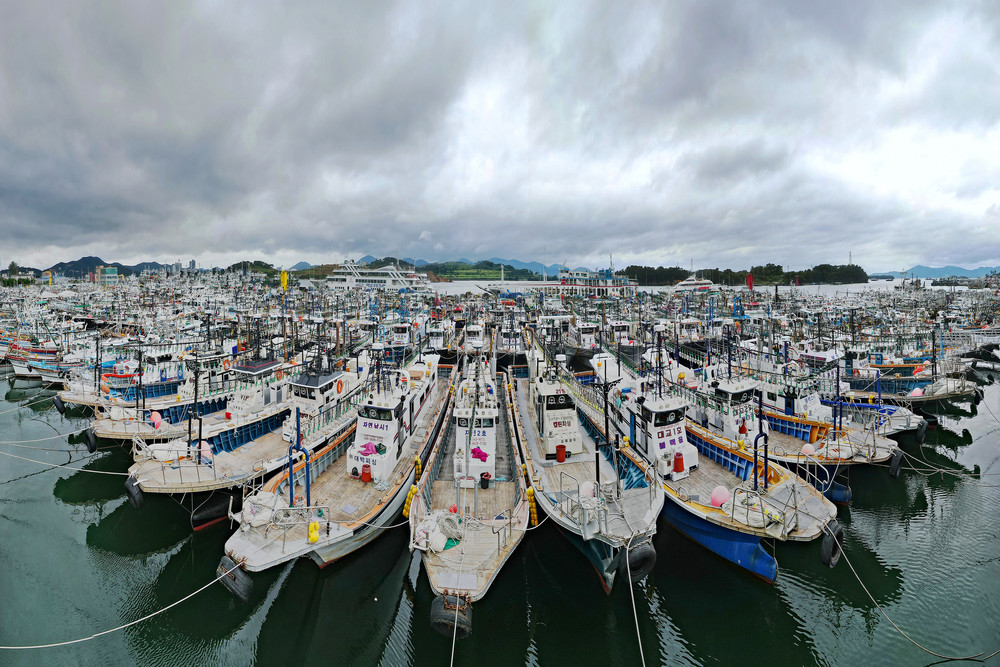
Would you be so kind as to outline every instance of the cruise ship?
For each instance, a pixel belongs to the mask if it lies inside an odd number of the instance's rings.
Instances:
[[[541,285],[539,289],[547,294],[569,295],[585,297],[616,297],[633,296],[638,292],[637,281],[621,274],[616,274],[613,269],[603,269],[594,271],[582,269],[576,270],[570,270],[566,268],[560,268],[557,277],[557,282],[548,282]]]
[[[370,268],[366,265],[357,263],[353,260],[347,260],[329,275],[326,280],[326,284],[329,289],[339,289],[343,290],[355,288],[369,289],[381,291],[392,291],[433,292],[432,287],[427,275],[407,269],[402,269],[391,264],[378,268]]]

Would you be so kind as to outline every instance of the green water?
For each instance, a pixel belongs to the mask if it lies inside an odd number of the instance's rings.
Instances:
[[[833,571],[820,565],[818,544],[782,544],[777,547],[778,583],[769,586],[707,552],[661,522],[656,540],[659,561],[650,579],[634,588],[635,615],[627,586],[606,597],[590,565],[548,523],[529,534],[473,615],[473,635],[455,646],[456,665],[640,665],[636,621],[646,664],[835,665],[927,664],[937,660],[914,647],[889,624],[867,596],[843,559]],[[64,642],[120,626],[169,605],[212,580],[230,528],[224,524],[193,534],[188,512],[172,499],[148,496],[141,512],[127,503],[121,474],[130,462],[126,449],[114,445],[88,456],[81,438],[58,438],[28,444],[36,450],[0,444],[0,452],[86,470],[74,472],[0,455],[0,646]],[[418,561],[407,552],[405,529],[394,529],[366,548],[322,571],[305,559],[254,577],[254,594],[244,606],[218,584],[149,621],[70,647],[0,652],[2,665],[449,664],[452,641],[429,630],[428,617],[432,596]],[[940,653],[963,655],[1000,648],[1000,385],[988,384],[982,404],[945,412],[922,449],[905,441],[906,451],[927,461],[926,466],[968,472],[980,465],[983,479],[906,471],[893,480],[885,468],[858,469],[850,476],[855,500],[839,513],[846,530],[846,553],[878,604],[917,641]],[[0,380],[0,442],[29,441],[86,428],[86,417],[61,417],[52,406],[51,394],[7,379]]]

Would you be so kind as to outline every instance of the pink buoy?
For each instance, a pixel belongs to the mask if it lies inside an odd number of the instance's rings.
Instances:
[[[711,495],[711,505],[715,507],[720,507],[730,499],[730,492],[725,486],[719,485],[714,488]]]
[[[917,388],[913,389],[910,395],[914,397],[919,397],[923,396],[923,390],[920,388]]]
[[[803,445],[802,450],[801,450],[803,454],[810,456],[814,455],[816,452],[815,448],[812,444],[808,444]]]
[[[207,460],[211,458],[211,446],[208,442],[204,440],[200,442],[200,453],[203,460]]]

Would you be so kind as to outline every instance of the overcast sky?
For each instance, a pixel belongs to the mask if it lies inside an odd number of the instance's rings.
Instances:
[[[853,260],[870,271],[901,270],[916,264],[1000,265],[1000,4],[993,2],[924,3],[913,0],[616,2],[230,2],[96,3],[0,1],[0,262],[40,267],[90,254],[125,263],[197,259],[205,267],[254,257],[287,267],[301,260],[321,264],[369,254],[442,260],[504,257],[598,267],[638,264],[741,268],[773,261],[790,269]]]

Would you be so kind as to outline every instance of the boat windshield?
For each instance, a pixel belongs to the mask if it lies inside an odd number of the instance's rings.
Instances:
[[[359,416],[380,421],[392,421],[392,411],[387,408],[381,408],[370,406],[361,406],[359,409]]]
[[[660,426],[664,426],[678,422],[681,418],[680,414],[680,410],[674,410],[668,411],[654,413],[654,418],[653,425],[658,427]]]
[[[546,396],[546,409],[549,410],[572,409],[574,406],[571,397],[565,394]]]

